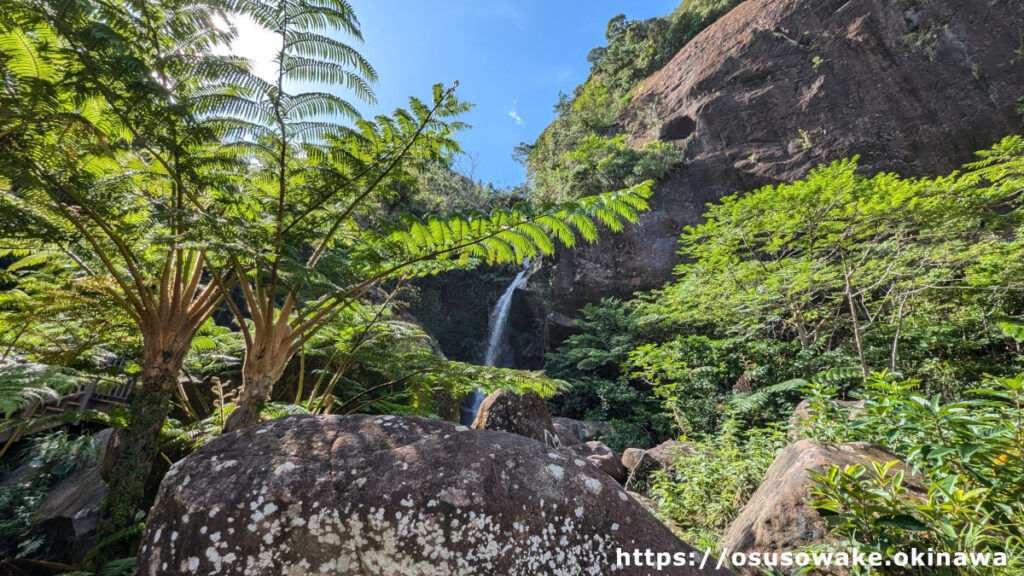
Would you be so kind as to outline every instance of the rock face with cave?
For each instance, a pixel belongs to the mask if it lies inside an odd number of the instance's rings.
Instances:
[[[622,297],[666,283],[679,260],[677,239],[686,226],[700,223],[706,204],[731,193],[798,178],[817,165],[859,154],[862,172],[894,171],[909,176],[951,172],[972,159],[972,153],[1022,129],[1021,117],[1015,111],[1016,100],[1024,95],[1024,65],[1020,32],[1024,27],[1024,3],[1007,1],[926,0],[747,0],[695,38],[660,71],[645,81],[617,123],[636,145],[657,138],[678,144],[686,159],[658,185],[650,212],[619,234],[602,235],[598,243],[559,253],[550,278],[550,291],[529,286],[524,294],[537,293],[555,300],[548,314],[548,333],[555,341],[570,328],[563,326],[581,305],[611,296]]]

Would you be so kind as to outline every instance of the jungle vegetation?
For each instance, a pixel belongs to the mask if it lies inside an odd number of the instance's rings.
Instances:
[[[1024,139],[1014,135],[981,152],[961,171],[938,177],[909,178],[889,173],[862,175],[855,158],[816,168],[801,180],[727,197],[707,209],[705,223],[690,228],[681,236],[677,279],[659,290],[585,309],[580,332],[548,357],[548,372],[575,385],[551,401],[556,410],[616,422],[618,434],[605,440],[615,446],[649,445],[667,438],[685,438],[699,447],[656,478],[652,489],[664,515],[675,522],[686,540],[714,547],[785,441],[781,431],[826,442],[861,441],[875,442],[912,466],[924,481],[928,498],[914,496],[901,475],[888,474],[890,463],[845,470],[835,468],[818,478],[814,505],[830,517],[837,540],[870,552],[894,553],[914,546],[952,553],[986,550],[1008,554],[1013,561],[1006,575],[1019,568],[1024,512],[1022,403],[1024,286],[1021,195],[1024,190]],[[810,419],[786,424],[799,400],[809,400]],[[863,401],[857,409],[839,401]],[[623,399],[636,409],[621,411]]]
[[[739,0],[686,0],[670,16],[639,22],[616,17],[608,24],[607,45],[591,52],[589,80],[556,104],[557,118],[537,140],[516,150],[529,171],[526,186],[508,194],[452,173],[466,110],[455,85],[436,85],[391,114],[361,118],[352,102],[373,99],[376,72],[354,47],[360,37],[358,18],[345,0],[4,0],[0,14],[0,356],[0,465],[7,471],[28,461],[33,473],[0,488],[0,555],[58,561],[62,552],[29,522],[48,486],[100,458],[93,436],[46,432],[52,426],[117,429],[107,457],[111,495],[103,505],[100,544],[89,554],[89,568],[128,571],[153,486],[169,465],[215,435],[288,414],[404,413],[430,416],[472,388],[530,390],[545,395],[556,414],[612,422],[617,433],[601,439],[617,451],[681,438],[698,448],[652,479],[651,492],[662,514],[691,544],[714,547],[790,434],[828,442],[875,441],[918,471],[926,496],[910,497],[905,479],[886,466],[831,470],[817,477],[813,504],[829,517],[837,540],[868,552],[916,548],[1007,552],[1017,562],[998,574],[1019,573],[1024,523],[1024,293],[1021,194],[1024,189],[1024,139],[1007,136],[956,173],[923,177],[863,173],[854,157],[819,167],[798,181],[735,194],[706,209],[705,223],[682,232],[676,279],[659,290],[588,306],[577,321],[579,332],[548,356],[543,373],[487,368],[446,359],[403,304],[445,282],[497,284],[488,265],[512,264],[621,229],[645,210],[655,182],[685,161],[685,149],[656,141],[636,149],[615,131],[615,119],[639,84]],[[280,42],[275,76],[257,77],[244,59],[222,54],[235,15],[245,15],[275,33]],[[131,403],[108,412],[41,413],[40,405],[86,387],[132,390]],[[799,401],[808,401],[811,417],[791,426],[786,422]],[[469,357],[472,347],[453,331],[440,339]],[[304,91],[309,84],[334,86],[337,91]]]
[[[456,97],[456,86],[435,85],[426,100],[410,97],[408,108],[362,119],[349,99],[372,100],[376,72],[350,43],[360,40],[358,20],[345,0],[163,0],[154,2],[73,0],[11,1],[0,12],[0,215],[3,229],[3,364],[0,373],[4,430],[14,431],[3,451],[25,430],[43,426],[33,410],[41,401],[98,381],[103,386],[129,385],[132,402],[120,413],[88,415],[118,428],[108,453],[110,493],[102,508],[95,564],[131,553],[131,538],[117,538],[136,524],[147,499],[147,487],[166,461],[209,437],[281,414],[378,411],[430,414],[437,393],[463,394],[472,387],[530,389],[549,395],[561,384],[540,374],[485,369],[444,360],[415,325],[402,321],[396,299],[414,278],[489,264],[513,263],[597,237],[598,223],[616,231],[646,208],[650,182],[564,202],[489,201],[483,204],[438,202],[438,190],[411,194],[452,162],[467,105]],[[218,51],[234,34],[230,21],[246,15],[276,35],[280,43],[273,78],[257,77],[244,59]],[[335,87],[335,92],[302,91],[310,83]],[[21,554],[40,548],[23,544]]]

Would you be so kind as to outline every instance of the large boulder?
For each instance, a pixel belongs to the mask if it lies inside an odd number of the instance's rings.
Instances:
[[[644,451],[635,462],[631,468],[630,474],[625,486],[627,490],[646,494],[649,488],[651,476],[654,472],[668,468],[681,456],[692,451],[692,446],[684,442],[670,440]]]
[[[834,444],[818,442],[804,439],[788,446],[777,455],[758,488],[729,527],[723,538],[723,546],[731,552],[772,552],[797,551],[806,546],[833,542],[829,536],[829,527],[823,516],[807,503],[813,483],[807,471],[822,473],[833,465],[844,467],[857,464],[869,466],[871,462],[888,463],[899,459],[876,445],[862,442]],[[904,472],[906,486],[914,493],[924,493],[924,488],[909,468],[900,462],[891,469],[891,473]],[[736,570],[741,573],[760,574],[748,568]]]
[[[645,450],[640,448],[631,447],[626,449],[623,453],[621,460],[623,464],[626,468],[631,470],[638,465],[644,454]]]
[[[552,417],[552,421],[555,427],[556,431],[561,428],[569,432],[578,439],[578,442],[585,442],[594,439],[600,435],[612,435],[615,431],[613,427],[610,423],[601,421],[585,421],[562,417]]]
[[[576,454],[586,459],[598,468],[621,484],[625,483],[628,476],[628,472],[617,455],[612,450],[602,443],[595,441],[590,441],[585,443],[572,446],[568,449]]]
[[[554,447],[562,446],[554,427],[546,402],[534,393],[526,393],[522,395],[503,390],[499,390],[484,398],[471,428],[479,430],[503,431],[528,437]]]
[[[174,466],[165,478],[149,518],[137,564],[139,575],[232,574],[259,575],[388,576],[502,575],[655,574],[654,568],[616,568],[617,550],[648,549],[687,554],[693,551],[590,463],[522,436],[486,430],[474,431],[447,422],[410,417],[338,416],[289,416],[217,438]],[[660,574],[697,574],[696,569],[678,568]]]
[[[1023,128],[1014,104],[1024,93],[1020,30],[1024,29],[1024,3],[1012,1],[928,0],[747,0],[692,40],[663,69],[644,81],[619,120],[619,129],[638,145],[655,138],[679,144],[685,161],[658,184],[649,211],[620,234],[602,234],[597,243],[559,251],[550,286],[554,310],[570,318],[582,304],[663,286],[679,262],[677,238],[686,226],[700,223],[707,204],[725,195],[800,178],[816,165],[859,154],[862,172],[894,171],[908,176],[949,173],[974,158],[972,154]]]

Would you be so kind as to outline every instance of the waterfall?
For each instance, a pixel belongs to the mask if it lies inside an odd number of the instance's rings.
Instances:
[[[483,366],[495,366],[500,352],[505,339],[509,313],[514,292],[525,285],[528,271],[528,260],[526,266],[517,275],[498,301],[491,313],[489,319],[489,330],[488,345],[483,362]]]
[[[529,277],[529,260],[524,261],[524,267],[513,280],[502,295],[489,315],[487,347],[483,359],[483,366],[496,366],[505,343],[507,328],[513,295],[516,290],[524,286]],[[464,401],[460,406],[460,422],[464,425],[471,425],[486,395],[477,388],[469,393]]]

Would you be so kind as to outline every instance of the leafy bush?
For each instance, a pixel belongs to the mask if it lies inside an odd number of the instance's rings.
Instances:
[[[819,395],[846,399],[872,370],[887,369],[921,381],[927,394],[957,399],[985,374],[1015,373],[1024,368],[1020,347],[1000,328],[1003,319],[1024,314],[1024,247],[1019,190],[1024,184],[1024,139],[1012,137],[979,154],[979,161],[947,177],[911,179],[892,174],[860,175],[855,161],[842,161],[813,170],[805,180],[729,197],[710,207],[704,224],[688,229],[683,237],[678,281],[626,303],[611,301],[584,310],[579,333],[548,359],[547,369],[578,386],[553,404],[556,412],[632,420],[604,408],[605,397],[634,404],[648,421],[669,415],[676,426],[651,431],[651,437],[714,432],[721,417],[716,404],[729,402],[752,427],[785,418],[796,400],[795,388],[808,380],[821,387]],[[843,425],[824,405],[819,412],[836,430],[818,430],[824,440],[837,438]]]
[[[636,148],[627,143],[624,135],[608,138],[591,134],[582,138],[576,146],[555,159],[551,166],[543,172],[536,174],[532,181],[534,193],[548,199],[575,198],[633,185],[649,180],[658,180],[682,160],[682,152],[673,144],[655,141]]]
[[[1001,572],[952,567],[938,573],[1019,574],[1024,542],[1024,374],[1011,378],[991,378],[972,392],[972,400],[945,401],[938,395],[922,395],[918,381],[897,381],[882,373],[871,378],[863,394],[865,410],[851,419],[847,409],[839,407],[834,418],[819,418],[811,426],[826,424],[837,440],[862,440],[876,442],[906,462],[917,474],[915,481],[923,484],[927,492],[909,490],[907,477],[891,470],[891,463],[883,462],[867,467],[830,468],[823,474],[815,474],[814,506],[824,513],[843,544],[871,552],[890,554],[913,547],[954,555],[959,552],[997,552],[1006,554],[1012,566]]]
[[[716,339],[703,335],[679,335],[674,339],[658,344],[644,344],[631,351],[627,365],[632,371],[630,375],[652,385],[654,394],[663,399],[665,408],[671,412],[684,433],[694,431],[703,434],[713,433],[719,424],[722,413],[717,406],[728,401],[737,386],[756,387],[780,374],[790,373],[797,368],[799,347],[789,343],[770,340],[747,341],[739,338]],[[766,405],[756,417],[761,422],[776,420],[789,406],[785,403],[774,403],[769,409]]]
[[[582,311],[582,317],[575,322],[581,333],[572,336],[556,351],[547,355],[546,371],[553,377],[569,382],[569,389],[553,397],[548,403],[553,415],[580,419],[609,421],[614,424],[616,435],[601,439],[614,450],[621,451],[629,447],[651,447],[678,434],[668,413],[663,409],[661,400],[651,394],[651,385],[625,374],[621,368],[627,361],[630,351],[645,339],[665,334],[659,318],[636,313],[635,303],[625,304],[613,299],[607,299],[600,305],[587,305]]]
[[[1017,191],[1022,183],[1022,139],[1009,138],[980,154],[982,161],[948,177],[913,179],[885,173],[870,178],[858,174],[856,161],[841,161],[812,171],[805,180],[732,196],[709,208],[706,222],[684,233],[681,253],[687,261],[676,269],[681,278],[658,295],[659,304],[681,324],[709,326],[720,333],[750,341],[764,338],[797,343],[809,354],[853,357],[865,376],[872,370],[890,369],[921,380],[934,392],[959,393],[986,373],[1011,373],[1021,369],[1019,352],[991,318],[1020,315],[1024,302],[1015,287],[1024,276],[1020,264],[1024,247],[1018,233],[1022,224],[1019,206]]]
[[[727,417],[719,434],[692,443],[692,451],[680,457],[671,467],[654,473],[650,495],[659,503],[659,513],[681,529],[680,537],[699,549],[717,548],[720,544],[721,535],[756,489],[779,449],[784,445],[784,438],[777,429],[754,429],[743,435],[740,431],[740,420]]]

